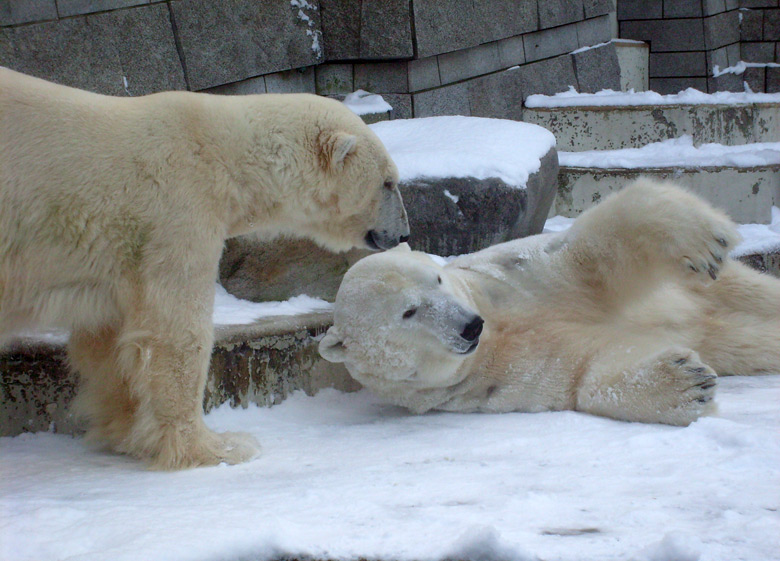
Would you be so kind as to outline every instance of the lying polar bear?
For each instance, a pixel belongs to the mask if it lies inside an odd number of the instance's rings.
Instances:
[[[753,271],[726,256],[739,237],[730,219],[701,200],[673,186],[642,179],[577,218],[569,232],[541,235],[502,244],[454,260],[443,267],[424,254],[401,247],[360,260],[346,275],[336,298],[334,325],[319,344],[320,354],[331,362],[344,362],[354,378],[386,399],[420,414],[431,409],[464,412],[546,411],[572,409],[621,420],[686,425],[712,410],[717,374],[760,374],[780,371],[780,281]]]

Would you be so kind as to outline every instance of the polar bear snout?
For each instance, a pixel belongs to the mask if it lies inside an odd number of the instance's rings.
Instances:
[[[368,231],[365,237],[365,243],[372,250],[387,250],[406,242],[410,239],[410,230],[407,215],[400,192],[396,186],[391,189],[384,189],[378,216],[378,220],[374,227]]]

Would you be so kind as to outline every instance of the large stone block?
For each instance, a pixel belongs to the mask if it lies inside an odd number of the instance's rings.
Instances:
[[[419,179],[401,184],[400,188],[407,208],[412,236],[409,244],[415,249],[444,256],[468,253],[482,249],[501,242],[541,232],[556,192],[558,168],[557,154],[554,148],[541,159],[541,168],[536,174],[532,174],[525,189],[520,189],[508,185],[496,178],[481,180],[470,178]]]
[[[526,61],[524,46],[524,40],[523,36],[516,36],[501,40],[497,42],[499,60],[502,68],[507,68],[516,65],[524,64]]]
[[[772,10],[763,10],[763,40],[768,41],[780,41],[780,8]]]
[[[264,76],[267,93],[316,93],[316,88],[314,67],[309,67],[269,74]]]
[[[530,94],[540,94],[551,95],[568,90],[570,86],[577,87],[577,79],[575,74],[573,57],[566,55],[557,57],[522,66],[516,70],[517,79],[520,79],[523,95],[523,102]]]
[[[765,63],[774,62],[775,48],[775,43],[771,42],[744,42],[740,45],[742,61]]]
[[[546,0],[539,3],[539,20],[541,29],[545,29],[579,21],[583,19],[584,15],[583,0]]]
[[[714,49],[740,41],[739,14],[736,10],[734,11],[724,12],[716,15],[704,18],[704,28],[705,46],[707,50]]]
[[[497,71],[503,68],[497,42],[494,42],[439,55],[438,60],[440,76],[443,84],[452,83]]]
[[[405,0],[320,0],[319,5],[321,10],[323,37],[325,45],[325,60],[332,61],[359,59],[379,60],[386,59],[409,58],[414,55],[411,26],[411,16],[409,2]]]
[[[610,0],[583,0],[584,14],[585,18],[593,18],[601,15],[605,15],[615,11],[615,4]]]
[[[238,81],[255,76],[313,65],[323,60],[319,11],[309,3],[273,2],[256,2],[252,0],[224,0],[218,3],[207,0],[180,0],[171,3],[191,89],[197,90]]]
[[[613,37],[612,23],[609,16],[605,15],[594,18],[581,21],[576,24],[577,28],[578,46],[581,47],[591,46],[610,41]]]
[[[700,77],[651,77],[649,81],[650,89],[663,95],[676,94],[688,88],[694,88],[701,91],[706,91],[708,84],[708,79],[705,75]]]
[[[438,58],[437,56],[428,57],[409,61],[407,66],[409,91],[413,92],[436,87],[441,85],[441,79],[439,71]]]
[[[382,93],[383,99],[393,108],[391,112],[391,119],[408,119],[413,118],[412,97],[410,94],[392,94]]]
[[[461,83],[413,94],[414,117],[424,117],[453,115],[470,116],[471,114],[468,97],[468,87],[466,83]]]
[[[663,15],[663,0],[621,0],[617,2],[617,16],[618,20],[662,19]]]
[[[740,37],[741,41],[761,41],[763,37],[763,10],[755,10],[747,9],[739,11],[741,15],[740,28]]]
[[[717,14],[726,11],[727,7],[726,4],[726,0],[702,0],[702,5],[703,15],[707,16]]]
[[[663,14],[664,18],[681,18],[702,17],[702,9],[701,0],[663,0]]]
[[[408,80],[408,65],[404,62],[390,62],[386,63],[354,64],[354,81],[355,89],[361,89],[375,93],[406,93],[409,91]]]
[[[582,93],[594,93],[603,89],[621,90],[621,72],[614,43],[609,44],[574,53],[573,55],[578,91]]]
[[[650,76],[658,78],[661,77],[704,76],[707,74],[706,55],[704,52],[680,52],[678,53],[650,53],[649,62],[649,70]]]
[[[469,103],[472,116],[478,117],[501,118],[515,120],[522,120],[523,102],[522,82],[518,73],[519,67],[507,70],[467,82]]]
[[[577,30],[577,23],[571,24],[551,29],[546,29],[536,32],[530,33],[524,36],[524,40],[526,59],[530,62],[553,57],[576,50],[579,46]]]
[[[324,64],[315,67],[315,75],[316,93],[320,95],[345,95],[355,91],[353,64]]]
[[[425,57],[454,51],[526,33],[537,29],[538,17],[537,2],[530,0],[486,0],[479,2],[468,0],[416,0],[413,4],[415,29],[418,57]]]
[[[251,95],[268,93],[266,88],[265,75],[257,77],[207,89],[202,91],[206,93],[225,95]]]
[[[0,65],[59,83],[110,95],[138,95],[167,90],[186,89],[184,75],[177,52],[167,5],[157,4],[141,7],[67,19],[0,30]]]
[[[766,84],[765,93],[780,93],[780,68],[774,67],[768,67],[766,70]]]
[[[651,43],[651,52],[689,51],[705,50],[704,32],[701,23],[701,19],[694,18],[690,19],[648,20],[623,21],[620,24],[620,38],[639,40]]]
[[[765,88],[765,83],[766,69],[763,67],[748,67],[742,75],[742,79],[753,92],[764,92]]]
[[[56,19],[57,17],[57,8],[54,0],[0,0],[0,26],[5,26]]]

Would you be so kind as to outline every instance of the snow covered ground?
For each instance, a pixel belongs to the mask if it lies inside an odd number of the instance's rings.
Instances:
[[[599,106],[636,106],[669,105],[736,105],[754,103],[780,103],[780,93],[726,92],[704,93],[693,88],[689,88],[676,94],[664,95],[651,91],[636,92],[632,90],[628,92],[604,90],[594,93],[579,93],[571,85],[568,91],[550,95],[535,94],[527,97],[525,105],[530,108],[548,107]]]
[[[218,409],[206,417],[209,425],[218,430],[244,430],[255,434],[263,444],[263,454],[251,463],[171,473],[149,472],[128,458],[90,450],[81,439],[45,433],[0,439],[0,556],[3,560],[160,561],[263,560],[290,555],[332,559],[513,560],[764,561],[780,560],[780,375],[722,378],[719,390],[720,413],[683,428],[620,422],[573,412],[489,415],[429,414],[417,417],[381,403],[366,391],[345,395],[329,389],[312,398],[299,393],[274,408]]]

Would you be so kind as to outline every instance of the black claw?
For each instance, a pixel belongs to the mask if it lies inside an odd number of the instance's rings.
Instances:
[[[707,271],[709,275],[712,280],[716,280],[717,278],[718,269],[712,266]]]
[[[693,272],[697,272],[698,274],[698,269],[693,265],[689,265],[689,267]]]
[[[713,258],[718,264],[722,264],[723,260],[721,256],[719,255],[713,254],[715,253],[710,252]]]
[[[689,368],[685,370],[690,373],[701,374],[703,373],[707,370],[703,367],[697,367],[695,368]]]

